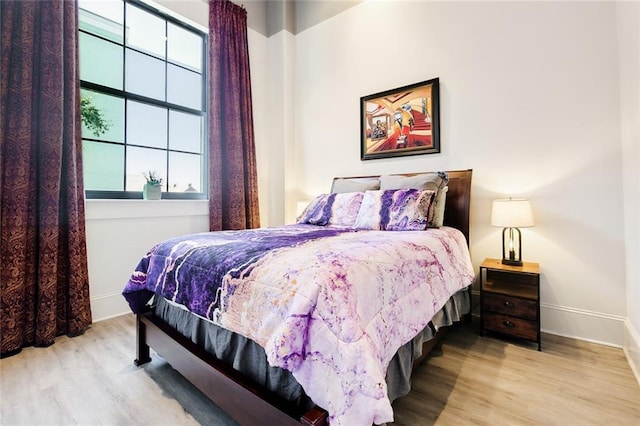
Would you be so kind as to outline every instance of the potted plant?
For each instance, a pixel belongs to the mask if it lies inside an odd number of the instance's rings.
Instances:
[[[143,188],[143,199],[148,200],[160,200],[162,192],[162,180],[164,179],[158,177],[155,171],[148,171],[148,173],[142,173],[145,178],[146,182]]]

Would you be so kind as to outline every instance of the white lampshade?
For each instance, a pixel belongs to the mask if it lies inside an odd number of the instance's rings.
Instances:
[[[534,224],[530,200],[526,199],[516,199],[511,198],[507,199],[502,199],[494,200],[492,205],[491,224],[493,226],[508,228],[532,227]]]

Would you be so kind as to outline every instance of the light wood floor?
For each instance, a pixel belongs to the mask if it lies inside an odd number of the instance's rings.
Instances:
[[[479,337],[471,325],[453,329],[445,338],[441,346],[415,371],[412,392],[394,403],[396,425],[522,425],[533,424],[556,425],[640,425],[640,389],[624,357],[622,350],[549,335],[543,335],[543,352],[536,352],[535,347],[505,342],[491,337]],[[141,369],[131,364],[135,354],[133,316],[127,315],[94,324],[84,335],[70,339],[63,336],[50,348],[26,348],[20,354],[0,361],[0,425],[47,424],[189,425],[194,424],[226,425],[234,423],[158,357]]]

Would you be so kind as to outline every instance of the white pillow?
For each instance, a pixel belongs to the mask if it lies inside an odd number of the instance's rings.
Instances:
[[[439,191],[435,201],[435,205],[433,208],[435,212],[433,218],[432,222],[429,226],[438,228],[443,226],[444,217],[445,213],[446,197],[448,190],[448,185]]]

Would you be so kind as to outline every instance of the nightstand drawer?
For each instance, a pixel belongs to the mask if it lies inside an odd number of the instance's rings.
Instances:
[[[537,276],[528,274],[520,273],[515,273],[511,271],[500,271],[488,269],[486,278],[488,282],[489,281],[508,283],[512,284],[529,285],[535,286],[537,281]]]
[[[538,340],[537,322],[490,312],[486,312],[483,317],[484,325],[484,329],[498,332],[516,337],[518,337],[534,341]]]
[[[500,295],[485,293],[483,299],[483,309],[497,313],[505,314],[511,316],[515,316],[531,320],[537,320],[537,301],[518,298]]]

